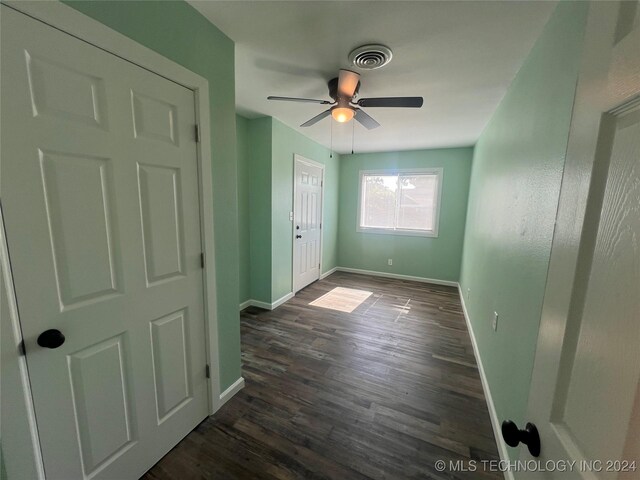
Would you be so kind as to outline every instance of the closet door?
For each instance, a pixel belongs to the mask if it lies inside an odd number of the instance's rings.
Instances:
[[[2,202],[9,253],[47,479],[138,478],[208,415],[199,206],[194,92],[3,5],[2,10]]]

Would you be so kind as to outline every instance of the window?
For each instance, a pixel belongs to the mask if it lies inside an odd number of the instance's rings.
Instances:
[[[391,171],[360,171],[358,224],[357,231],[362,232],[405,235],[429,236],[436,237],[438,229],[440,192],[441,188],[442,168]]]

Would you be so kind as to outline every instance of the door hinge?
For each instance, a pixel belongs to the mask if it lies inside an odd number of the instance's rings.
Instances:
[[[22,340],[18,345],[18,351],[20,356],[26,356],[26,350],[24,340]]]
[[[205,264],[205,258],[204,253],[202,253],[200,254],[200,258],[201,268],[203,268],[204,270]]]
[[[198,144],[200,141],[200,130],[199,125],[196,124],[194,127],[195,131],[195,140]]]
[[[210,378],[210,368],[209,364],[206,364],[205,367],[205,374],[206,378]]]

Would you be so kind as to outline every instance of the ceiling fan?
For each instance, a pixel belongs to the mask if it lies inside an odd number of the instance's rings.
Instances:
[[[308,127],[330,115],[338,122],[344,123],[354,119],[370,130],[381,126],[378,122],[358,107],[385,107],[420,108],[423,104],[423,97],[394,97],[362,98],[355,102],[353,100],[357,96],[360,85],[359,74],[348,70],[340,69],[338,77],[334,78],[328,82],[329,94],[333,101],[302,98],[271,96],[267,97],[268,100],[290,101],[294,102],[315,103],[326,105],[332,105],[329,109],[317,115],[301,125],[301,127]]]

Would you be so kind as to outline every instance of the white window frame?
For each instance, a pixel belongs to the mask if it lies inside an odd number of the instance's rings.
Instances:
[[[437,167],[433,168],[395,169],[361,170],[359,173],[358,196],[358,202],[356,224],[356,231],[360,233],[367,233],[406,236],[416,236],[438,238],[443,175],[443,168]],[[363,180],[365,175],[434,175],[437,177],[436,186],[433,230],[427,230],[407,229],[395,228],[375,228],[362,226],[363,187]],[[398,201],[398,195],[395,200]]]

